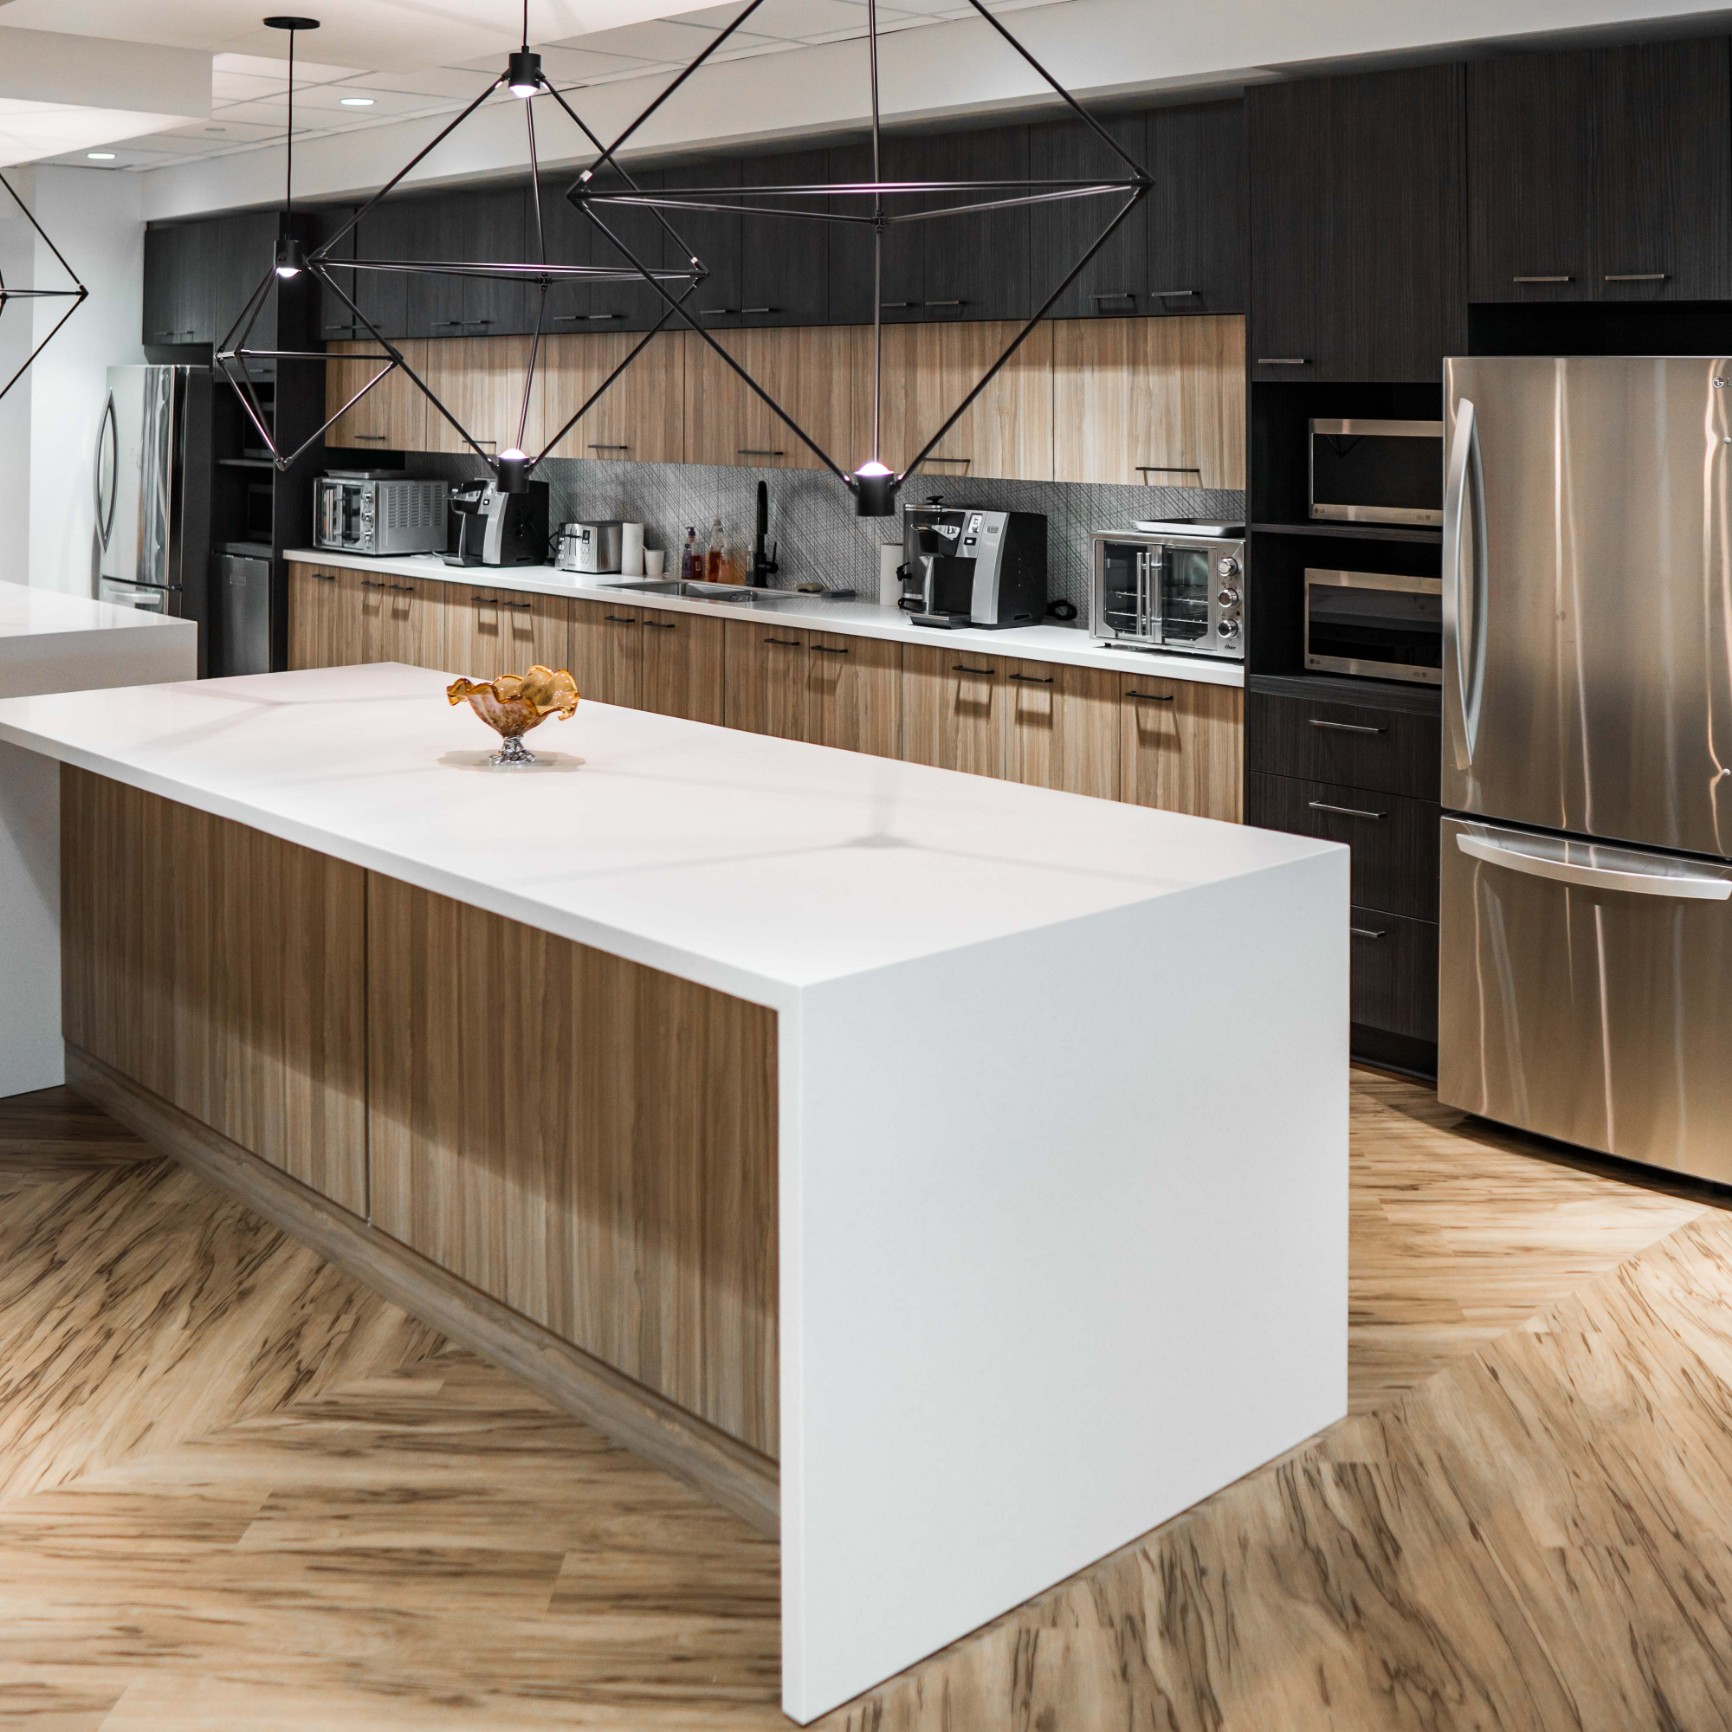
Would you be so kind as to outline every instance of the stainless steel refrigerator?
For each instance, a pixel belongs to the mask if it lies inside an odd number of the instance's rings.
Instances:
[[[1439,1091],[1444,1102],[1571,1143],[1672,1170],[1732,1183],[1732,358],[1587,358],[1466,358],[1446,361],[1445,629]]]
[[[95,458],[95,497],[99,562],[98,595],[105,601],[193,619],[200,623],[200,662],[204,668],[211,523],[212,374],[208,366],[148,365],[110,368]]]

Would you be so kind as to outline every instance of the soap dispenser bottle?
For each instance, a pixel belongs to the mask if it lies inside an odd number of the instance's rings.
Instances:
[[[681,561],[680,576],[683,581],[698,581],[702,578],[701,559],[697,544],[695,527],[688,527],[687,535]]]
[[[713,520],[708,543],[706,576],[709,582],[720,583],[727,580],[725,568],[724,531],[719,512]]]

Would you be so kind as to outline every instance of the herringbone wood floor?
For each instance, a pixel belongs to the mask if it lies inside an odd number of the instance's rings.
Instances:
[[[67,1096],[0,1105],[0,1724],[48,1732],[418,1728],[771,1728],[777,1726],[776,1547],[371,1295]],[[1528,1153],[1518,1138],[1456,1122],[1417,1087],[1361,1075],[1354,1097],[1353,1418],[832,1718],[837,1732],[1245,1732],[1567,1728],[1701,1732],[1732,1725],[1732,1219],[1699,1197],[1667,1195]]]

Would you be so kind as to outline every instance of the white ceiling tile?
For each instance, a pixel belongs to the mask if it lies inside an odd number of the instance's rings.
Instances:
[[[788,41],[830,40],[866,32],[868,13],[862,0],[764,0],[745,26],[746,32]],[[678,15],[677,22],[723,27],[742,11],[740,4],[724,4]],[[902,15],[901,0],[880,10],[881,23]]]
[[[213,77],[228,75],[270,79],[280,86],[286,85],[288,72],[287,46],[280,57],[227,53],[217,54],[213,60]],[[296,84],[329,82],[354,76],[365,69],[319,62],[307,58],[304,52],[306,37],[298,38],[295,70]]]
[[[666,19],[660,19],[599,31],[563,40],[557,45],[616,54],[658,62],[688,63],[719,33],[718,29]],[[730,46],[751,40],[767,44],[769,38],[743,32],[730,39]]]

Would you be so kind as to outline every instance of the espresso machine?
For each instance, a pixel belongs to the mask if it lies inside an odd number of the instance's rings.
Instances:
[[[508,494],[486,478],[451,485],[445,563],[460,566],[514,566],[546,564],[549,545],[549,490],[547,482],[530,480],[524,493]]]
[[[942,628],[972,627],[998,629],[1040,623],[1047,605],[1047,520],[1043,514],[947,506],[937,498],[903,508],[904,563],[901,569],[903,592],[899,604],[920,625]]]

